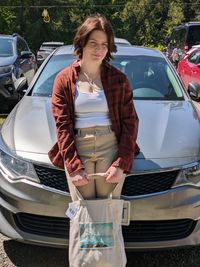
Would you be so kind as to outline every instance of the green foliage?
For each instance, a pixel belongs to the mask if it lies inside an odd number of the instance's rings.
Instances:
[[[14,23],[16,19],[16,17],[15,13],[11,10],[10,10],[7,8],[0,8],[0,18],[1,32],[5,32],[12,33],[12,30],[15,25]]]
[[[170,35],[174,26],[186,21],[192,21],[200,19],[200,0],[189,0],[185,1],[181,0],[178,1],[170,0],[106,0],[28,0],[0,0],[0,31],[2,33],[10,33],[17,32],[25,37],[34,52],[38,49],[42,42],[47,41],[63,41],[67,44],[72,43],[75,32],[85,17],[91,14],[100,13],[104,14],[111,22],[115,31],[115,36],[128,39],[132,44],[156,47],[162,51],[165,39]],[[50,23],[45,23],[43,19],[42,14],[45,6],[47,8],[50,18]],[[6,8],[1,6],[10,6]]]
[[[160,43],[156,44],[158,45],[151,44],[147,45],[147,47],[159,50],[159,51],[164,52],[165,47],[166,46]]]
[[[174,6],[174,2],[170,2],[172,3],[169,3],[169,8],[167,17],[165,23],[166,32],[168,36],[170,36],[173,28],[173,26],[179,25],[180,23],[184,21],[184,7],[183,3],[178,3],[175,5]]]

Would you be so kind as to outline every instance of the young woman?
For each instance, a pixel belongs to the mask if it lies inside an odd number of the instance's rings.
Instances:
[[[102,16],[89,16],[80,27],[74,39],[74,53],[79,59],[63,70],[57,76],[54,83],[52,98],[52,111],[56,123],[57,137],[57,141],[49,153],[49,157],[55,166],[65,169],[70,192],[73,201],[78,199],[77,192],[79,191],[84,199],[107,198],[113,190],[113,198],[120,198],[121,190],[124,182],[125,176],[131,169],[135,153],[139,152],[136,140],[138,129],[138,118],[133,103],[132,91],[126,75],[108,63],[112,57],[111,53],[116,51],[116,47],[114,43],[114,36],[112,28],[109,22]],[[72,245],[69,255],[70,266],[76,266],[77,256],[75,255],[79,254],[82,262],[80,266],[86,266],[85,261],[82,257],[79,250],[74,250]],[[90,180],[88,176],[97,174],[98,179]],[[117,253],[121,253],[121,257],[126,254],[118,248]],[[89,257],[91,262],[91,254],[81,251]],[[100,266],[99,260],[95,258],[98,262],[96,266]],[[107,250],[107,254],[111,251]],[[121,263],[117,263],[122,267]]]
[[[130,172],[135,153],[140,152],[136,142],[138,127],[138,118],[134,107],[131,87],[125,74],[108,63],[112,57],[111,53],[116,51],[112,27],[105,17],[99,15],[88,17],[80,27],[74,39],[74,53],[79,59],[63,70],[57,76],[54,83],[52,98],[52,111],[56,122],[57,138],[57,142],[48,154],[54,165],[65,169],[71,196],[73,200],[77,199],[75,187],[77,187],[85,199],[103,198],[108,196],[116,184],[118,184],[112,196],[119,199],[126,172]],[[99,179],[92,180],[88,179],[91,174],[99,174]]]

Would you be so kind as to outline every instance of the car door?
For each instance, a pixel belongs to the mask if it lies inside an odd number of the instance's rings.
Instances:
[[[191,67],[189,66],[192,64],[188,61],[188,57],[184,58],[179,64],[177,70],[182,79],[185,86],[187,89],[190,80],[191,74]]]
[[[194,63],[192,64],[191,69],[191,74],[190,81],[194,81],[200,84],[200,50],[199,50],[195,52],[196,56],[196,59]]]
[[[19,65],[19,76],[25,76],[27,79],[29,84],[33,77],[35,72],[35,70],[33,66],[33,59],[31,55],[29,58],[21,58],[21,52],[30,52],[30,51],[26,43],[23,39],[19,38],[17,40],[17,49]]]
[[[195,50],[192,54],[190,58],[188,58],[188,60],[190,68],[190,77],[189,82],[192,81],[194,81],[200,84],[200,49],[196,49],[198,50]]]
[[[181,76],[183,80],[186,87],[187,89],[188,87],[188,85],[191,80],[193,80],[194,71],[195,63],[197,59],[198,55],[197,54],[197,50],[196,50],[194,51],[193,51],[189,57],[185,59],[185,63],[183,65],[182,75]]]

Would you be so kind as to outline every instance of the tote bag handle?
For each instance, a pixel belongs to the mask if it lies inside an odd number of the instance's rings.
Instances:
[[[95,173],[93,174],[89,174],[88,177],[89,180],[101,179],[102,177],[106,177],[106,173]],[[77,187],[75,185],[75,189],[78,199],[80,200],[84,200],[84,199]],[[114,187],[110,193],[108,197],[108,199],[112,199],[113,195],[112,192],[113,194],[113,192],[116,188],[118,184],[117,183],[112,185],[114,185]]]

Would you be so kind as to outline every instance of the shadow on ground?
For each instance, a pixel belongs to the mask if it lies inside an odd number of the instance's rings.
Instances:
[[[68,256],[67,249],[50,248],[33,245],[25,244],[11,240],[5,240],[3,244],[5,252],[13,264],[18,267],[68,267]],[[127,251],[127,255],[128,263],[126,267],[200,267],[200,256],[199,247],[195,247],[193,248],[178,249],[168,250],[146,251]]]
[[[38,246],[34,245],[24,244],[23,243],[11,240],[7,240],[3,242],[4,250],[7,255],[7,256],[14,265],[18,267],[68,267],[68,251],[64,249],[50,248]]]

